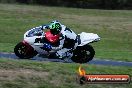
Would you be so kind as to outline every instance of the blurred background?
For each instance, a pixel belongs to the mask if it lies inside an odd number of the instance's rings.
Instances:
[[[34,27],[49,23],[53,20],[59,20],[63,24],[70,28],[76,33],[86,32],[90,33],[90,32],[98,34],[101,38],[101,41],[91,44],[94,48],[96,53],[95,56],[96,59],[119,61],[121,62],[123,61],[132,62],[132,4],[132,0],[0,0],[0,53],[14,53],[14,48],[16,44],[23,40],[23,34],[28,30]],[[79,64],[75,63],[70,63],[72,64],[67,63],[47,62],[42,62],[31,60],[10,59],[2,57],[4,58],[0,58],[0,88],[132,88],[132,84],[96,84],[80,85],[76,82],[76,78],[78,71]],[[132,77],[132,67],[120,66],[89,64],[82,64],[88,74],[128,74]]]
[[[55,6],[59,6],[70,7],[85,8],[90,8],[94,9],[92,8],[96,9],[94,8],[101,9],[132,9],[132,0],[0,0],[1,3],[16,3],[31,4],[37,4],[42,5]]]

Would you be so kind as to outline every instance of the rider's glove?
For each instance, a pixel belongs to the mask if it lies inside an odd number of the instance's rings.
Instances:
[[[51,50],[52,48],[52,46],[50,44],[44,43],[43,48],[45,48],[47,50]]]
[[[49,25],[42,25],[42,29],[41,27],[42,31],[44,29],[49,29]]]

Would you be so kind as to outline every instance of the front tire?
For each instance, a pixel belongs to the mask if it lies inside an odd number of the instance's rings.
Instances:
[[[84,45],[86,46],[81,46],[77,47],[75,51],[73,53],[73,57],[71,58],[72,60],[73,61],[77,63],[86,63],[92,60],[95,54],[95,52],[92,46],[90,45]]]
[[[15,55],[22,59],[28,59],[33,57],[37,55],[37,52],[35,51],[34,50],[31,46],[28,46],[22,42],[19,43],[15,46],[14,51]]]

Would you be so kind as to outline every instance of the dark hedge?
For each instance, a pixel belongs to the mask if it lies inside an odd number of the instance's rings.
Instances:
[[[85,8],[91,8],[106,9],[132,9],[132,0],[0,0],[1,3],[17,3],[32,4],[46,5],[51,6],[61,6],[70,7]]]

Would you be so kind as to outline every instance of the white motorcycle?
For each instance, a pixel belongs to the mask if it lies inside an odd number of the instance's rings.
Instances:
[[[43,47],[43,43],[45,42],[48,43],[46,42],[53,44],[49,41],[48,40],[49,37],[51,41],[52,40],[52,36],[50,35],[48,31],[44,33],[41,29],[39,29],[35,28],[37,29],[32,29],[28,31],[24,34],[24,40],[16,45],[14,49],[15,55],[19,57],[19,58],[26,59],[32,58],[38,54],[41,55],[43,55],[50,58],[55,58],[54,56],[57,51],[55,50],[51,50],[49,51],[42,48]],[[97,34],[91,33],[81,32],[83,33],[78,34],[77,36],[78,40],[78,44],[76,49],[72,50],[73,54],[70,59],[74,62],[79,63],[84,63],[88,62],[93,59],[93,58],[95,54],[95,52],[92,46],[88,44],[99,41],[100,39],[100,38]],[[45,37],[46,36],[48,37]]]

